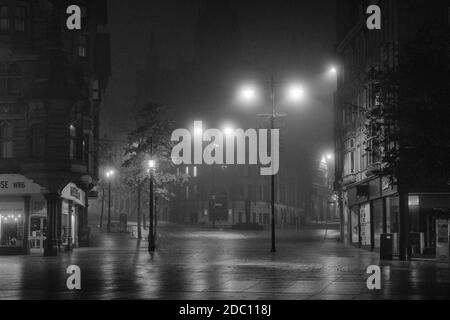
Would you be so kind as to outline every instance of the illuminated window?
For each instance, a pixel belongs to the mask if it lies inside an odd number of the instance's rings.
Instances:
[[[70,159],[76,159],[77,153],[77,135],[76,128],[74,125],[70,125]]]
[[[193,172],[194,177],[197,177],[197,168],[198,167],[194,166],[194,174]]]
[[[418,206],[420,205],[420,201],[419,196],[415,195],[411,196],[409,196],[408,199],[408,205],[411,206]]]

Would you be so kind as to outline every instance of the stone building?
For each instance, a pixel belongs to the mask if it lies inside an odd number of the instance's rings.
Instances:
[[[0,177],[2,187],[0,191],[0,253],[13,254],[43,253],[48,256],[56,255],[59,250],[88,245],[89,241],[89,230],[87,226],[89,193],[97,181],[98,163],[96,144],[98,139],[99,111],[102,94],[106,88],[110,71],[109,64],[109,36],[98,31],[98,27],[107,23],[106,0],[100,1],[2,0],[0,6]],[[82,29],[71,31],[66,28],[67,6],[78,4],[82,10]]]
[[[338,90],[335,97],[336,149],[336,185],[339,195],[342,224],[342,239],[354,245],[372,250],[380,250],[382,234],[389,234],[393,240],[393,253],[402,259],[424,257],[449,260],[448,250],[450,211],[450,160],[448,120],[449,116],[448,78],[449,56],[449,1],[398,1],[392,0],[370,1],[343,0],[338,2],[337,23],[338,38],[337,51],[341,66],[338,79]],[[381,9],[381,30],[369,30],[366,24],[367,17],[366,10],[370,4],[377,4]]]

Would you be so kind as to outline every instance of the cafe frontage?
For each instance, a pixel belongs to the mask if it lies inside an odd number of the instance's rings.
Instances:
[[[32,254],[43,255],[47,237],[47,225],[48,220],[46,195],[50,192],[46,189],[21,174],[2,174],[0,178],[0,255],[23,255]],[[85,203],[85,192],[72,183],[68,183],[63,189],[57,202],[56,227],[56,243],[59,251],[71,250],[78,247],[78,232],[79,220],[82,215]]]

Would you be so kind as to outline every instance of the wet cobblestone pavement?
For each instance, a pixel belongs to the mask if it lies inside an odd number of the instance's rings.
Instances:
[[[91,248],[77,249],[71,253],[62,253],[57,257],[24,256],[16,257],[0,257],[0,299],[234,299],[443,299],[450,299],[450,270],[447,266],[430,262],[401,262],[397,261],[381,264],[377,254],[346,246],[332,239],[323,240],[323,230],[303,230],[278,233],[277,254],[269,253],[270,240],[268,231],[261,232],[200,229],[196,228],[165,226],[160,229],[157,252],[151,255],[147,252],[147,241],[139,243],[125,235],[93,232],[93,239]],[[69,291],[66,286],[66,268],[70,265],[79,265],[82,273],[82,289],[78,291]],[[382,269],[382,290],[368,291],[366,284],[368,265],[380,265]]]

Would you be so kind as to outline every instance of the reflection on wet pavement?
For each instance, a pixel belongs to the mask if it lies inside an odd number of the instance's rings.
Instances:
[[[146,251],[147,241],[139,243],[125,235],[93,233],[92,248],[75,249],[73,253],[62,253],[57,257],[0,257],[0,299],[406,299],[448,299],[450,295],[450,270],[447,266],[426,262],[394,262],[382,264],[382,291],[369,291],[366,286],[366,267],[380,263],[377,254],[342,245],[334,240],[323,240],[323,230],[303,230],[278,233],[278,251],[275,255],[269,252],[270,241],[268,232],[249,232],[225,230],[209,230],[184,227],[165,226],[160,229],[157,253],[151,255]],[[82,273],[82,291],[69,291],[66,287],[66,268],[73,264],[80,266]]]

